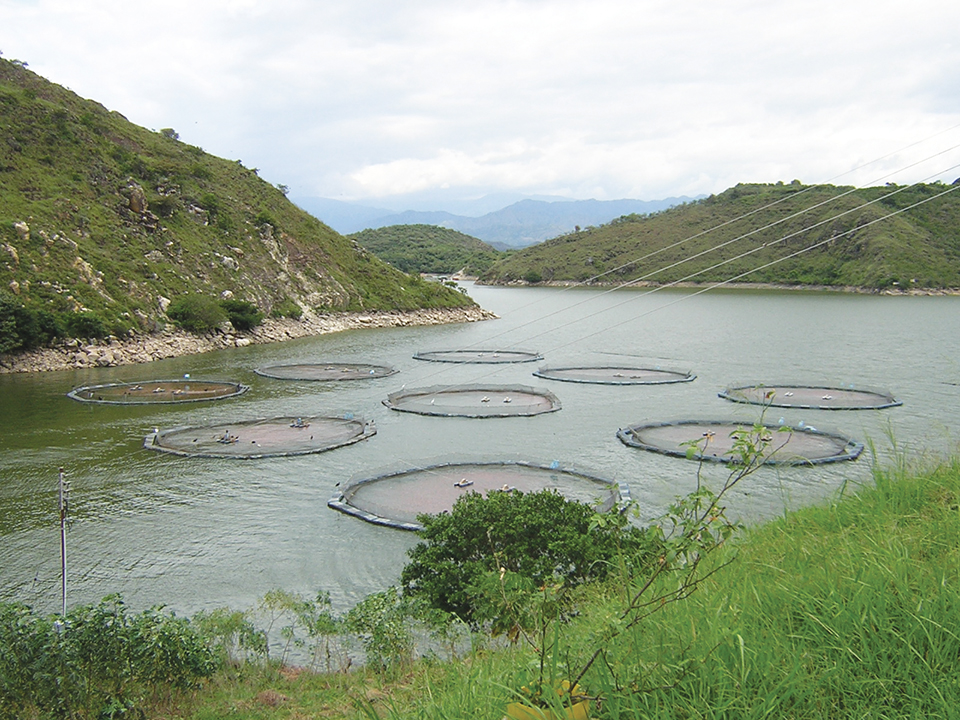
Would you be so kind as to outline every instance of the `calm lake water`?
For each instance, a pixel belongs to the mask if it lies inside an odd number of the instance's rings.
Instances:
[[[755,421],[758,407],[731,403],[716,396],[725,386],[761,383],[839,385],[890,390],[904,406],[880,411],[771,410],[767,419],[812,425],[875,444],[883,463],[891,458],[893,444],[912,455],[942,456],[956,451],[960,434],[960,298],[723,291],[696,295],[679,291],[657,293],[469,287],[471,296],[502,319],[481,323],[423,328],[371,329],[161,361],[151,365],[30,375],[0,375],[0,599],[22,601],[46,612],[59,609],[59,527],[57,509],[57,468],[63,465],[72,484],[68,548],[68,601],[77,605],[118,591],[135,610],[162,603],[182,614],[224,606],[245,610],[272,587],[310,594],[326,589],[339,611],[396,581],[415,536],[342,515],[326,507],[338,483],[392,466],[455,459],[519,459],[560,463],[628,484],[644,518],[656,517],[672,499],[694,487],[696,464],[627,447],[615,438],[618,428],[642,422],[693,419]],[[375,421],[379,432],[371,440],[317,455],[244,461],[174,457],[142,449],[142,438],[153,429],[283,415],[341,414],[346,411]],[[405,387],[474,382],[516,383],[548,388],[562,400],[562,411],[534,417],[477,420],[420,416],[390,411],[380,403],[389,393]],[[869,482],[872,458],[867,452],[858,461],[817,467],[765,468],[740,486],[730,504],[743,518],[755,521],[834,496],[842,485]],[[87,406],[64,397],[76,385],[182,377],[186,372],[196,378],[240,381],[252,389],[236,399],[179,406]],[[538,365],[623,363],[695,372],[692,383],[624,387],[553,382],[531,376]],[[328,360],[361,361],[395,365],[399,374],[367,381],[320,383],[282,381],[256,376],[254,368],[272,364]],[[525,349],[541,352],[545,362],[498,366],[435,364],[412,359],[417,351],[470,347]],[[724,469],[710,466],[707,477],[720,479]]]

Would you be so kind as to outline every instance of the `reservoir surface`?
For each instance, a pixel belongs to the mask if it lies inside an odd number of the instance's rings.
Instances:
[[[60,601],[60,539],[57,505],[58,467],[64,467],[71,485],[67,539],[69,604],[90,603],[117,591],[134,610],[162,603],[182,615],[223,606],[246,610],[273,587],[310,595],[327,590],[339,611],[396,582],[416,535],[363,522],[326,507],[340,483],[390,469],[450,461],[524,460],[549,466],[553,462],[628,485],[644,521],[696,486],[697,463],[624,446],[615,435],[626,426],[681,420],[756,422],[764,409],[717,397],[724,388],[761,384],[888,390],[903,406],[851,411],[768,408],[764,420],[840,433],[869,447],[858,460],[811,467],[765,467],[739,485],[730,500],[732,512],[753,523],[870,483],[872,463],[890,464],[899,452],[911,458],[939,458],[956,452],[960,435],[960,298],[721,290],[708,293],[466,286],[472,296],[501,319],[460,325],[361,330],[122,367],[37,374],[0,375],[0,599],[22,601],[46,613],[58,610]],[[253,459],[182,457],[144,450],[144,437],[158,428],[220,424],[267,417],[349,415],[375,422],[376,434],[361,442],[314,455]],[[381,401],[398,390],[450,384],[534,386],[558,396],[562,410],[530,417],[440,417],[392,411]],[[74,402],[65,395],[78,386],[181,378],[240,382],[251,389],[236,398],[183,405],[100,405]],[[635,366],[694,373],[695,381],[658,385],[608,385],[559,382],[532,376],[539,366]],[[259,376],[257,367],[322,362],[360,362],[394,367],[397,374],[347,382],[292,381]],[[433,363],[413,359],[418,352],[475,349],[539,352],[542,362],[505,364]],[[730,470],[713,466],[702,469],[707,480],[719,481]]]

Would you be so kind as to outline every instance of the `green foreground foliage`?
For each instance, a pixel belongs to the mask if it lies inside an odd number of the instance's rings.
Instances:
[[[155,608],[136,615],[129,614],[119,597],[113,596],[94,606],[85,606],[71,610],[65,617],[39,617],[23,605],[0,604],[0,718],[49,717],[122,717],[129,711],[172,692],[198,686],[201,680],[214,674],[216,666],[209,646],[189,621]]]
[[[504,597],[530,611],[535,622],[523,624],[536,643],[491,641],[488,627],[472,634],[471,645],[441,661],[435,653],[413,662],[404,628],[402,598],[393,591],[373,596],[349,618],[335,619],[323,595],[314,601],[279,591],[263,601],[270,631],[253,631],[250,616],[225,611],[214,618],[196,619],[189,626],[219,638],[220,668],[199,690],[176,691],[172,678],[164,697],[139,691],[147,717],[206,719],[228,716],[239,718],[503,718],[505,703],[523,698],[523,691],[544,667],[551,676],[567,678],[600,648],[598,658],[577,681],[593,702],[591,718],[953,718],[960,703],[960,459],[936,468],[912,473],[899,469],[875,472],[875,485],[851,494],[847,488],[823,506],[804,509],[708,546],[717,549],[700,556],[692,546],[685,562],[698,562],[697,581],[689,593],[669,601],[683,573],[648,573],[666,559],[610,574],[603,582],[583,583],[563,595],[554,581]],[[23,665],[9,662],[10,633],[43,621],[4,606],[1,652],[4,689],[12,682],[31,686]],[[350,625],[370,648],[398,651],[375,656],[369,666],[343,673],[350,659],[327,641]],[[303,641],[319,672],[291,670],[266,659],[266,632],[284,639],[284,648]],[[642,580],[655,600],[639,623],[624,613]],[[709,492],[706,503],[691,496],[677,501],[688,509],[710,508]],[[53,710],[32,709],[22,717],[64,717]],[[153,670],[136,677],[161,678],[164,672]],[[74,717],[96,717],[79,709]],[[390,631],[376,640],[380,626]],[[189,672],[190,683],[203,673]],[[671,516],[684,517],[682,506]]]
[[[509,572],[526,580],[534,587],[556,580],[569,587],[606,578],[619,556],[642,557],[653,555],[653,545],[641,529],[627,525],[624,516],[615,516],[602,528],[590,528],[595,513],[588,505],[568,501],[554,490],[526,494],[519,491],[494,491],[485,496],[472,491],[460,497],[450,513],[420,516],[422,542],[409,551],[410,561],[402,571],[401,580],[406,595],[421,598],[431,607],[452,614],[476,627],[491,612],[483,603],[482,577],[489,573]]]

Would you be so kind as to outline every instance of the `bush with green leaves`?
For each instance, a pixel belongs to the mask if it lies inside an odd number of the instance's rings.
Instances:
[[[48,346],[57,338],[62,337],[65,332],[64,324],[58,316],[46,310],[30,308],[5,293],[0,293],[0,352],[6,352]]]
[[[179,327],[189,332],[198,333],[211,332],[228,319],[227,313],[216,299],[202,294],[188,294],[180,297],[171,302],[166,313]]]
[[[318,670],[322,663],[328,673],[343,669],[347,660],[336,653],[333,641],[340,631],[342,622],[333,612],[329,593],[319,591],[314,599],[308,599],[298,593],[275,589],[268,592],[259,602],[259,615],[267,620],[267,626],[263,633],[265,645],[269,646],[269,636],[275,625],[280,624],[280,636],[283,641],[283,648],[279,660],[282,665],[286,663],[293,648],[304,649],[310,652],[312,669]]]
[[[148,695],[178,689],[189,689],[214,673],[216,666],[213,655],[203,638],[189,621],[156,607],[136,615],[129,614],[121,598],[115,594],[94,605],[79,606],[64,616],[40,616],[27,606],[13,603],[0,603],[0,717],[110,717],[139,707]]]
[[[399,666],[411,658],[414,646],[413,637],[408,623],[411,617],[411,612],[407,602],[398,589],[392,587],[385,591],[367,596],[346,614],[345,623],[347,629],[358,636],[363,646],[367,665],[378,670]]]
[[[235,329],[241,332],[245,332],[250,330],[259,325],[263,319],[263,315],[254,303],[245,300],[233,299],[220,300],[220,306],[225,312],[229,320]]]
[[[302,316],[302,308],[296,302],[289,298],[286,298],[274,304],[270,312],[271,318],[290,318],[296,320]]]
[[[78,338],[103,338],[109,334],[109,330],[106,322],[98,313],[89,311],[74,313],[69,313],[64,316],[64,326],[66,334],[71,337]]]
[[[7,352],[21,348],[21,342],[17,326],[17,316],[18,304],[15,300],[4,293],[0,293],[0,352]]]
[[[569,586],[602,579],[624,558],[643,560],[652,555],[654,548],[644,531],[628,524],[626,518],[613,513],[604,524],[592,523],[596,511],[589,505],[569,500],[551,489],[529,494],[514,490],[490,492],[486,497],[473,492],[461,496],[449,513],[420,516],[422,541],[409,551],[410,562],[402,569],[401,580],[405,595],[422,598],[430,606],[454,614],[466,622],[476,625],[482,618],[482,595],[476,587],[484,573],[502,569],[531,580],[538,586],[555,579]]]

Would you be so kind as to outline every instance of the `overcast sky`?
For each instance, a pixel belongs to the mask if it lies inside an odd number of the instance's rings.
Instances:
[[[513,0],[336,0],[0,0],[0,48],[5,58],[26,61],[30,69],[151,129],[174,127],[182,140],[259,170],[262,178],[289,186],[293,197],[319,196],[371,204],[429,202],[501,192],[602,199],[633,198],[648,200],[720,191],[739,182],[801,181],[867,185],[960,177],[960,112],[960,1],[810,0],[806,2],[771,0]]]

